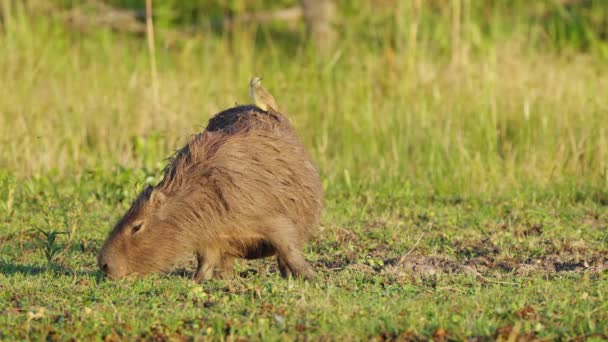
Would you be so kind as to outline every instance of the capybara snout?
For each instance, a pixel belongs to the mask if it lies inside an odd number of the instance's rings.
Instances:
[[[120,278],[130,274],[145,274],[167,270],[178,260],[191,253],[197,255],[198,265],[195,275],[197,280],[231,276],[234,258],[253,259],[276,255],[279,270],[283,276],[294,275],[309,279],[315,274],[301,253],[303,247],[311,237],[318,223],[322,209],[322,189],[317,171],[310,157],[296,136],[289,122],[276,113],[270,115],[253,106],[240,106],[219,113],[210,120],[206,130],[192,138],[183,148],[177,151],[165,169],[163,179],[157,186],[145,188],[111,232],[98,255],[98,265],[103,273],[112,278]]]

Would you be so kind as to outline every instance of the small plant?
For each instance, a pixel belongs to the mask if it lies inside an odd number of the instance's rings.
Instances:
[[[79,219],[81,211],[80,207],[73,204],[59,208],[49,205],[43,209],[45,216],[41,225],[33,225],[33,228],[40,233],[37,237],[40,243],[39,247],[47,262],[49,269],[55,269],[55,262],[60,255],[66,252],[71,246],[79,223]],[[58,236],[65,234],[67,237],[63,244],[59,244]],[[60,227],[65,230],[59,231],[52,228]]]
[[[44,237],[37,237],[41,243],[41,248],[46,259],[50,269],[54,264],[56,258],[62,251],[62,249],[57,242],[57,236],[63,234],[68,234],[68,232],[46,231],[39,228],[35,227]]]

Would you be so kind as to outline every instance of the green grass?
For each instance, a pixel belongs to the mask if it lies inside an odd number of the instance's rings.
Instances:
[[[225,33],[204,26],[198,37],[176,41],[164,39],[161,24],[157,52],[161,107],[155,109],[146,43],[138,37],[97,29],[79,34],[61,22],[60,16],[33,14],[15,2],[1,2],[4,14],[0,34],[0,259],[0,340],[87,339],[238,339],[393,339],[495,339],[512,337],[553,339],[600,338],[608,336],[608,96],[608,50],[601,27],[606,7],[600,0],[571,11],[546,0],[527,6],[522,1],[460,1],[462,17],[459,45],[454,44],[450,7],[431,0],[418,9],[413,2],[343,3],[339,43],[325,56],[305,44],[303,26],[249,25]],[[195,284],[191,279],[194,260],[184,260],[173,273],[120,281],[107,281],[97,270],[95,256],[107,234],[145,183],[157,182],[166,157],[202,127],[212,115],[237,103],[247,103],[248,79],[257,74],[294,121],[297,131],[319,165],[326,193],[326,208],[317,238],[307,246],[306,255],[319,274],[312,283],[280,279],[271,260],[238,263],[235,279]]]
[[[313,283],[281,280],[272,261],[239,262],[235,279],[196,284],[191,279],[194,262],[187,259],[173,274],[122,281],[106,281],[96,271],[95,256],[109,227],[125,209],[132,194],[115,191],[130,188],[144,175],[127,171],[88,175],[50,185],[48,179],[29,180],[16,192],[12,213],[3,219],[0,269],[1,339],[37,339],[54,334],[61,337],[165,337],[212,336],[218,338],[241,336],[265,339],[277,339],[295,336],[357,338],[403,336],[429,338],[441,328],[453,339],[495,336],[499,330],[517,326],[521,335],[532,334],[541,338],[570,338],[608,332],[607,274],[608,214],[596,192],[581,192],[569,197],[548,192],[532,192],[491,199],[422,196],[381,190],[375,200],[342,187],[331,190],[322,231],[305,253],[319,274]],[[56,243],[63,252],[48,266],[40,232],[27,228],[36,226],[45,231],[69,231],[74,227],[74,239],[62,234]]]

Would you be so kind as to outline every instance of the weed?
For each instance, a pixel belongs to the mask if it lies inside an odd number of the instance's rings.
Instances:
[[[38,237],[40,244],[40,249],[45,257],[45,258],[50,269],[54,268],[56,259],[61,253],[62,249],[57,240],[58,235],[67,234],[69,232],[46,231],[36,227],[34,228],[40,233],[42,237]]]

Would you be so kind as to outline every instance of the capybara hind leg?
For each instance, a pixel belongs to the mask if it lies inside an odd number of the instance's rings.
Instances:
[[[284,252],[280,252],[284,259],[286,263],[294,277],[301,277],[309,281],[313,279],[315,273],[310,265],[306,261],[300,251],[294,250],[289,251],[288,247]]]
[[[301,252],[297,247],[298,244],[293,242],[294,237],[297,236],[297,227],[287,219],[281,218],[277,218],[271,221],[270,230],[271,235],[269,239],[277,252],[279,260],[283,260],[287,267],[295,277],[301,277],[311,281],[314,276],[314,271],[304,258]],[[285,272],[281,271],[282,275]]]
[[[291,271],[288,266],[284,259],[279,256],[277,256],[277,261],[279,270],[282,277],[287,278],[291,273]]]
[[[197,253],[197,258],[198,264],[196,272],[194,276],[194,280],[197,281],[208,280],[212,279],[215,270],[220,262],[219,252],[211,250],[205,250],[207,251]]]

